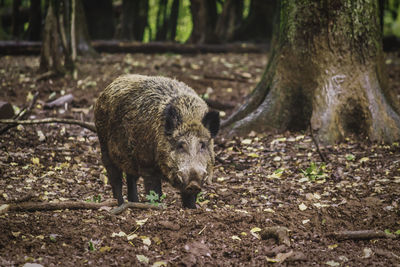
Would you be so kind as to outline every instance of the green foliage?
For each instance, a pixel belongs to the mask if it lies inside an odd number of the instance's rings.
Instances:
[[[150,204],[155,206],[159,206],[161,203],[166,197],[166,195],[164,194],[161,195],[161,198],[155,191],[151,190],[150,191],[148,195],[146,195],[146,198]]]
[[[311,181],[321,180],[327,177],[326,170],[326,166],[323,162],[319,167],[315,162],[311,162],[309,167],[304,170],[302,168],[301,173]]]
[[[180,3],[175,41],[182,43],[186,42],[190,35],[193,27],[191,14],[190,7],[190,0],[181,0]],[[156,36],[157,26],[157,15],[159,8],[159,4],[160,0],[149,0],[148,22],[148,26],[146,28],[144,33],[144,37],[143,41],[147,42],[155,40]],[[173,0],[168,0],[167,9],[167,17],[170,13]]]
[[[100,203],[101,201],[101,195],[94,195],[91,200],[90,198],[85,201],[87,202],[91,202]]]
[[[383,32],[384,36],[388,36],[393,35],[400,37],[400,1],[396,0],[388,0],[386,5],[385,7],[383,21]]]
[[[88,247],[89,251],[95,251],[96,250],[93,242],[92,241],[91,239],[89,242],[88,240]]]
[[[198,204],[205,201],[204,195],[203,192],[199,192],[196,197],[196,203],[198,203]]]

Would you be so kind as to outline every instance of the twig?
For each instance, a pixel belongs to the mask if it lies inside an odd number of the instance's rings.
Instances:
[[[394,239],[398,238],[396,235],[382,231],[368,230],[363,230],[359,231],[346,231],[334,232],[329,235],[330,236],[338,240],[349,240],[347,239],[356,240],[365,240],[381,238]]]
[[[122,205],[110,211],[110,213],[114,214],[115,215],[122,213],[124,211],[129,208],[144,209],[162,209],[162,206],[156,206],[148,203],[130,202],[124,202]]]
[[[20,120],[25,118],[28,116],[35,104],[40,93],[36,92],[33,97],[30,103],[27,107],[22,109],[13,119],[16,120]],[[12,124],[6,126],[2,129],[0,131],[0,135],[6,132],[10,129],[17,126],[19,124],[14,123],[10,123]]]
[[[54,118],[45,118],[47,119],[27,120],[0,120],[0,123],[16,125],[21,124],[23,125],[36,124],[59,123],[66,124],[71,124],[78,125],[91,131],[96,133],[96,128],[94,124],[95,123],[90,123],[88,122],[70,119]]]
[[[313,131],[311,124],[311,121],[309,125],[310,129],[310,133],[312,140],[314,143],[316,147],[318,153],[322,161],[326,163],[327,162],[325,157],[323,153],[321,151],[319,147],[319,145],[317,141],[314,136]]]
[[[267,227],[263,229],[260,233],[261,238],[264,239],[275,238],[278,242],[280,244],[284,244],[288,246],[290,246],[289,231],[289,229],[285,227],[281,226],[277,226],[273,227]]]

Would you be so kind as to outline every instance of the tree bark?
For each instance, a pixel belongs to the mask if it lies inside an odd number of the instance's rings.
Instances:
[[[71,29],[75,22],[75,28],[74,32],[75,36],[76,53],[83,56],[93,56],[97,55],[96,51],[93,48],[90,42],[89,31],[88,32],[87,22],[83,5],[82,0],[72,0],[72,2],[75,2],[75,17],[73,21],[71,15]],[[71,40],[73,37],[73,33],[71,30]],[[75,60],[76,56],[72,56],[73,60]]]
[[[14,38],[19,39],[20,37],[20,35],[23,29],[23,26],[21,22],[20,14],[21,0],[14,0],[12,4],[12,16],[11,33]]]
[[[280,26],[276,41],[273,46],[269,62],[262,79],[243,105],[223,123],[231,135],[235,134],[244,135],[253,130],[260,132],[266,131],[305,130],[309,124],[320,141],[327,144],[338,142],[350,135],[365,136],[372,140],[392,142],[400,138],[400,106],[392,91],[388,88],[383,56],[379,18],[378,0],[356,1],[345,0],[329,1],[324,0],[314,1],[309,0],[299,1],[282,0]]]
[[[276,19],[278,16],[278,8],[279,0],[251,0],[249,15],[247,17],[243,22],[238,29],[235,30],[234,35],[234,40],[247,41],[270,42],[272,37],[274,24]]]
[[[175,41],[176,33],[177,29],[178,19],[180,4],[180,0],[173,0],[171,8],[170,16],[169,18],[168,31],[169,37],[168,35],[168,40]]]
[[[95,40],[99,40],[112,39],[115,33],[115,22],[114,17],[112,0],[83,0],[84,9],[87,20],[89,34],[91,39]],[[130,0],[133,1],[138,1],[136,0]]]
[[[211,0],[190,0],[190,6],[192,17],[193,27],[191,35],[188,41],[190,43],[204,44],[205,43],[214,43],[218,42],[217,38],[214,31],[216,25],[217,15],[216,5],[215,1]]]
[[[58,27],[58,23],[55,11],[55,0],[50,0],[45,21],[44,31],[43,42],[41,50],[40,63],[40,71],[43,72],[52,71],[56,73],[63,73],[64,71],[62,60],[62,54],[60,50],[60,43]]]
[[[41,4],[41,0],[30,0],[29,17],[29,24],[27,32],[27,39],[31,41],[37,41],[41,40],[41,25],[42,17]]]
[[[227,0],[224,4],[222,12],[217,21],[215,32],[218,37],[220,41],[225,42],[233,40],[235,33],[239,27],[242,21],[243,7],[243,1],[235,0]]]

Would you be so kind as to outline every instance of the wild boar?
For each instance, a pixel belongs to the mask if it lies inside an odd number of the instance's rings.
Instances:
[[[100,95],[94,107],[95,122],[101,149],[103,163],[107,171],[114,197],[120,206],[123,202],[122,187],[122,172],[126,174],[128,201],[138,202],[137,185],[138,177],[143,177],[146,195],[151,189],[162,196],[161,180],[166,180],[173,186],[180,190],[183,206],[187,208],[195,208],[196,196],[201,190],[202,185],[212,179],[214,160],[213,139],[219,131],[220,120],[218,111],[209,111],[207,104],[197,95],[195,91],[183,83],[176,80],[163,77],[153,77],[138,75],[125,75],[115,79]]]

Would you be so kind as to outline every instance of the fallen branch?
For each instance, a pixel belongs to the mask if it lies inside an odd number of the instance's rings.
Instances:
[[[54,202],[35,202],[13,203],[5,204],[1,205],[0,214],[3,213],[12,211],[21,212],[48,211],[55,210],[61,210],[68,209],[72,210],[83,209],[98,209],[102,207],[108,207],[117,205],[115,200],[106,201],[101,203],[87,202],[72,201]]]
[[[398,238],[396,235],[382,231],[368,230],[363,230],[359,231],[345,231],[335,232],[328,235],[340,241],[343,240],[365,240],[381,238],[394,239]]]
[[[289,231],[289,229],[285,227],[279,226],[275,226],[273,227],[267,227],[263,229],[260,233],[260,235],[262,239],[266,239],[273,238],[277,240],[279,244],[284,244],[288,246],[290,246]]]
[[[15,121],[20,120],[21,120],[25,118],[29,115],[35,104],[40,93],[36,92],[33,97],[29,105],[21,110],[13,119],[8,121],[14,121],[13,123],[10,124],[6,126],[2,129],[0,131],[0,135],[6,132],[10,129],[15,127],[19,124],[17,122],[16,124]]]
[[[100,203],[90,202],[74,201],[52,202],[32,202],[16,203],[2,204],[0,207],[0,214],[12,211],[17,212],[27,212],[42,211],[63,210],[67,209],[72,210],[87,209],[96,210],[105,207],[112,207],[117,205],[117,202],[114,200],[108,200]],[[146,203],[128,202],[110,211],[113,214],[117,214],[121,212],[115,212],[120,210],[122,211],[128,208],[145,209],[159,209],[159,207]]]
[[[144,209],[160,209],[163,207],[161,206],[156,206],[148,203],[130,202],[124,202],[122,205],[111,210],[110,213],[114,214],[115,215],[122,213],[124,211],[129,208]]]
[[[10,124],[15,125],[22,124],[20,125],[40,124],[54,123],[71,124],[78,125],[91,131],[96,133],[97,132],[94,123],[90,123],[88,122],[70,119],[54,118],[45,118],[47,119],[27,120],[0,120],[0,124]]]
[[[151,42],[147,43],[110,40],[99,40],[91,42],[92,47],[98,52],[115,53],[175,53],[184,54],[207,53],[266,53],[268,50],[268,46],[262,44],[242,43],[220,44],[181,44],[169,42]],[[40,51],[42,43],[38,42],[21,41],[17,42],[13,41],[0,41],[0,54],[15,55],[22,55],[20,54],[31,55],[40,54]]]

